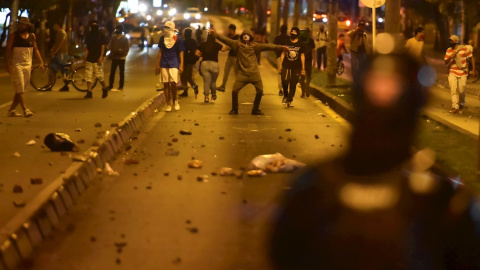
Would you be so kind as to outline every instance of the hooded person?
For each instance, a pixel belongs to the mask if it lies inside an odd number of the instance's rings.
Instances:
[[[165,111],[170,112],[173,104],[175,110],[179,110],[180,106],[177,99],[177,89],[176,84],[179,78],[179,73],[183,73],[184,57],[184,53],[185,49],[183,41],[178,37],[175,29],[175,25],[171,20],[164,23],[163,36],[160,38],[158,46],[160,48],[157,59],[156,70],[159,71],[160,79],[164,86],[164,90],[167,106]],[[170,96],[172,96],[172,100],[170,100]]]
[[[233,40],[227,37],[220,36],[214,31],[210,29],[210,33],[221,42],[229,46],[236,54],[236,63],[235,63],[237,72],[232,91],[232,110],[228,113],[234,115],[238,115],[238,94],[241,89],[248,84],[253,84],[256,90],[256,94],[251,114],[254,115],[261,115],[265,114],[259,108],[263,93],[263,84],[258,66],[256,53],[260,51],[264,51],[281,49],[285,48],[283,46],[270,44],[262,44],[254,42],[252,33],[249,29],[245,29],[241,34],[239,40]]]
[[[368,60],[353,87],[355,116],[352,121],[352,130],[349,149],[335,158],[322,162],[305,169],[297,177],[277,211],[271,236],[270,254],[275,269],[287,270],[322,269],[400,269],[480,269],[480,229],[480,202],[466,189],[458,186],[435,167],[434,153],[425,149],[413,154],[411,147],[415,137],[416,125],[420,111],[427,100],[427,89],[422,82],[428,70],[434,72],[431,67],[421,66],[408,54],[380,55]]]

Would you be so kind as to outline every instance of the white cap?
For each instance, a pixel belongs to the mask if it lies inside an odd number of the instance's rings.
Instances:
[[[450,40],[454,42],[454,43],[458,43],[459,41],[459,37],[455,35],[453,35],[448,39]]]
[[[175,25],[174,22],[170,21],[166,21],[164,24],[165,29],[166,28],[170,28],[169,29],[173,30],[175,29]]]

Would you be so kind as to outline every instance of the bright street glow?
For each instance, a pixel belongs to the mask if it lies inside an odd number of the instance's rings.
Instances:
[[[125,35],[129,40],[131,36],[128,34]]]
[[[147,15],[146,19],[149,20],[153,19],[152,18],[151,15]]]
[[[184,17],[186,20],[190,19],[191,15],[189,13],[186,13],[185,12]]]
[[[176,13],[177,12],[175,8],[174,8],[170,10],[169,9],[168,15],[170,16],[174,16]]]
[[[119,21],[121,23],[123,23],[125,20],[125,18],[120,18]]]
[[[384,19],[382,18],[378,18],[378,20],[376,20],[380,23],[383,23],[384,21]]]
[[[208,7],[205,7],[204,10],[206,13],[208,11]]]
[[[201,15],[200,14],[196,14],[195,17],[195,19],[199,20],[201,17]]]
[[[166,8],[168,7],[168,4],[164,4],[163,7]]]
[[[157,10],[156,14],[159,16],[163,15],[163,11],[161,10]]]
[[[346,23],[347,26],[350,26],[351,25],[351,21],[349,20],[347,20]]]
[[[326,18],[322,18],[322,20],[324,23],[328,22],[328,19]]]
[[[141,12],[146,12],[147,10],[147,6],[146,5],[142,3],[143,4],[139,4],[138,6],[138,10]]]
[[[153,3],[153,7],[161,7],[162,1],[163,0],[154,0]]]

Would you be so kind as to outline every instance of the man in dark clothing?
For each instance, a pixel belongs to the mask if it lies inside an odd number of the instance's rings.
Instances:
[[[110,51],[111,58],[112,60],[111,64],[111,68],[109,80],[109,85],[108,89],[111,90],[113,87],[115,75],[117,67],[119,67],[120,77],[119,85],[118,90],[123,90],[124,84],[124,73],[125,67],[126,57],[129,51],[130,45],[128,38],[124,35],[123,31],[124,29],[122,23],[116,26],[114,34],[115,34],[110,41],[108,48]]]
[[[99,28],[98,21],[95,20],[90,23],[90,31],[87,35],[86,39],[85,60],[85,78],[87,82],[88,92],[84,98],[88,99],[93,97],[92,94],[92,85],[93,81],[98,79],[102,87],[102,98],[106,98],[108,94],[108,89],[105,84],[104,79],[103,63],[104,59],[106,43],[107,43],[105,35],[101,32]]]
[[[455,184],[436,169],[433,151],[423,150],[413,155],[410,150],[415,137],[415,128],[421,108],[426,104],[428,91],[417,78],[422,67],[409,55],[379,55],[366,62],[354,84],[353,98],[355,111],[352,127],[349,150],[334,159],[306,169],[298,176],[278,210],[271,240],[271,257],[276,270],[299,270],[322,269],[326,270],[351,269],[365,270],[378,269],[420,269],[425,270],[448,269],[480,269],[480,202],[466,189]]]
[[[49,54],[53,57],[51,65],[52,69],[56,72],[61,71],[63,76],[64,86],[58,90],[60,91],[70,91],[68,86],[69,82],[66,78],[68,71],[64,67],[64,66],[68,59],[68,46],[67,35],[60,22],[55,21],[53,26],[55,33],[54,44]]]
[[[181,81],[184,88],[184,92],[178,96],[187,97],[188,95],[188,82],[194,90],[195,96],[196,97],[198,93],[198,86],[195,81],[193,75],[193,68],[195,64],[196,64],[198,60],[198,56],[195,55],[198,46],[196,40],[192,38],[192,32],[193,32],[191,28],[186,28],[184,32],[185,39],[184,42],[185,51],[184,54],[184,69],[182,74],[181,72]]]
[[[236,55],[235,51],[231,50],[230,50],[225,64],[223,78],[222,85],[216,89],[220,91],[224,92],[225,90],[226,85],[231,68],[234,67],[234,70],[236,74],[235,67]],[[233,40],[238,40],[239,36],[235,33],[236,29],[236,27],[233,23],[229,25],[228,33],[227,37]]]
[[[278,72],[281,74],[284,97],[282,102],[285,107],[292,107],[291,104],[295,95],[296,90],[296,86],[300,80],[300,78],[306,74],[305,67],[305,47],[303,43],[298,40],[300,29],[297,27],[292,27],[290,34],[290,40],[286,44],[288,51],[284,51],[281,56],[282,65],[278,67]]]
[[[237,55],[236,66],[237,70],[236,79],[232,91],[232,110],[228,113],[231,115],[238,115],[238,94],[241,89],[249,83],[253,84],[256,90],[256,94],[251,115],[262,115],[264,114],[259,108],[263,93],[263,85],[258,66],[256,55],[256,51],[263,51],[280,49],[282,46],[270,44],[261,44],[254,42],[252,33],[249,29],[245,29],[240,36],[240,40],[233,40],[226,37],[220,36],[214,31],[210,29],[210,34],[214,35],[219,40],[230,47]]]
[[[288,30],[286,25],[282,25],[280,28],[280,34],[276,36],[274,40],[274,44],[279,45],[286,45],[287,43],[290,39],[289,35],[287,35],[287,30]],[[281,76],[279,73],[278,78],[278,82],[279,96],[283,96],[283,89]],[[277,67],[281,66],[282,64],[280,56],[281,56],[283,50],[276,50],[275,53],[276,53],[277,61]]]
[[[305,49],[305,75],[302,75],[300,82],[302,90],[301,98],[310,97],[310,85],[312,72],[313,60],[313,55],[315,55],[315,43],[311,36],[310,28],[305,30],[300,34],[302,34],[300,42],[304,43]]]

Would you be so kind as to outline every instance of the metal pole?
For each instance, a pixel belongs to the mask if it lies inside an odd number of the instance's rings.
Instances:
[[[376,43],[376,0],[371,0],[373,1],[372,14],[372,52],[375,53]]]

